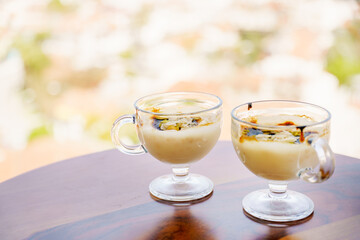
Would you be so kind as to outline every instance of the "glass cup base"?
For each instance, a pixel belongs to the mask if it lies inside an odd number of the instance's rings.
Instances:
[[[160,199],[168,201],[174,201],[179,202],[190,201],[200,199],[207,196],[212,193],[214,184],[211,180],[204,176],[196,174],[189,174],[181,180],[175,179],[173,174],[166,175],[162,176],[155,179],[150,183],[149,190],[152,195]]]
[[[251,193],[245,196],[242,202],[242,206],[247,213],[252,216],[259,219],[276,222],[286,222],[295,221],[306,218],[313,213],[314,209],[314,204],[312,200],[305,195],[297,192],[288,190],[283,197],[274,197],[270,195],[270,191],[267,189],[262,189]]]

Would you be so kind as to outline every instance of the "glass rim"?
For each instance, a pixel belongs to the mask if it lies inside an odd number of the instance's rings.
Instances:
[[[134,104],[135,109],[142,112],[158,116],[174,116],[193,115],[198,114],[210,111],[215,110],[221,107],[223,102],[220,97],[214,94],[202,92],[192,91],[176,91],[172,92],[163,92],[151,94],[142,97],[136,100]],[[139,107],[138,104],[141,100],[142,101],[147,98],[159,96],[174,95],[182,95],[180,94],[187,95],[196,94],[213,97],[219,102],[213,107],[206,109],[198,111],[186,113],[158,113],[145,110]]]
[[[331,113],[325,108],[315,104],[300,101],[290,100],[261,100],[259,101],[254,101],[241,104],[233,108],[232,112],[231,110],[231,115],[232,119],[245,124],[260,128],[283,129],[292,128],[307,127],[319,125],[323,124],[327,122],[331,119]],[[239,118],[235,116],[235,113],[240,107],[247,106],[258,103],[267,103],[276,102],[283,102],[299,104],[305,105],[317,108],[322,110],[327,113],[327,118],[321,121],[309,124],[301,125],[289,125],[285,126],[271,125],[263,125],[246,121]]]

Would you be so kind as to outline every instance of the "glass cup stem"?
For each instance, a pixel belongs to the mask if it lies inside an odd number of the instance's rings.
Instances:
[[[269,181],[268,185],[269,187],[269,197],[277,199],[282,199],[287,197],[288,196],[287,191],[287,185],[288,183],[284,181]]]
[[[149,189],[151,194],[156,197],[165,200],[182,202],[180,201],[190,201],[199,199],[209,195],[213,190],[213,184],[211,180],[202,175],[194,174],[189,173],[189,164],[180,164],[178,165],[172,165],[172,174],[161,176],[153,180],[150,184]]]
[[[189,178],[189,165],[180,165],[182,166],[177,165],[173,165],[172,168],[173,175],[172,178],[175,182],[184,182],[188,180]]]

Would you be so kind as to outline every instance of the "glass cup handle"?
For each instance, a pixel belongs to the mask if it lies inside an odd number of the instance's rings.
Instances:
[[[317,154],[319,161],[319,165],[318,169],[311,169],[307,168],[300,172],[300,178],[308,182],[313,183],[319,183],[325,181],[332,176],[333,173],[335,168],[335,157],[326,139],[322,138],[309,138],[308,143],[312,144],[311,145],[315,150]]]
[[[111,130],[111,137],[113,142],[118,150],[124,153],[132,155],[138,154],[142,154],[147,152],[145,148],[140,144],[134,145],[130,145],[126,144],[121,140],[119,136],[119,132],[122,126],[129,123],[135,124],[135,115],[127,114],[128,115],[123,115],[116,119]]]

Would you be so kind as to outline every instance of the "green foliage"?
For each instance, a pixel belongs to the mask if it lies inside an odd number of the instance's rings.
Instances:
[[[329,51],[327,55],[327,61],[325,69],[330,73],[337,77],[341,85],[349,85],[351,77],[357,74],[360,74],[360,21],[354,21],[345,28],[339,30],[335,32],[335,42]]]
[[[51,135],[51,131],[49,129],[46,125],[43,125],[33,129],[30,134],[29,133],[28,140],[29,142],[38,138]]]
[[[31,37],[19,36],[15,39],[13,43],[13,47],[17,49],[20,53],[24,62],[27,74],[36,75],[41,75],[44,69],[50,65],[50,60],[47,55],[43,53],[42,49],[42,45],[43,41],[50,37],[50,33],[46,32],[41,32],[43,33],[38,33],[34,36]]]
[[[111,140],[110,130],[112,126],[112,120],[108,119],[103,116],[93,114],[95,115],[90,115],[86,116],[86,121],[85,130],[91,134],[89,135],[91,135],[99,139],[110,142]],[[139,142],[135,128],[136,127],[132,124],[125,124],[121,129],[120,133],[119,133],[121,137],[130,141],[128,144],[135,144],[139,143]]]
[[[264,54],[264,47],[263,42],[266,37],[267,37],[268,33],[257,32],[253,31],[242,31],[241,34],[241,39],[239,49],[240,53],[243,57],[243,63],[248,64],[248,63],[252,63],[262,58]]]
[[[51,0],[48,4],[47,6],[50,11],[61,12],[61,13],[63,12],[67,12],[73,10],[74,8],[73,6],[65,5],[60,1],[62,0]]]
[[[124,64],[125,70],[125,76],[129,79],[134,79],[137,75],[136,69],[134,66],[133,60],[135,56],[137,53],[135,49],[131,48],[130,48],[125,51],[122,52],[118,55],[122,61],[123,66]]]
[[[153,10],[153,7],[147,4],[141,6],[139,10],[132,18],[132,24],[135,29],[143,26],[147,23],[150,16]]]
[[[132,59],[134,57],[134,53],[133,51],[129,49],[129,50],[124,51],[119,54],[120,57],[124,59]]]
[[[239,32],[239,40],[236,45],[230,48],[220,49],[210,55],[209,58],[215,60],[224,58],[231,59],[239,66],[244,66],[252,64],[257,61],[261,59],[265,56],[264,44],[264,40],[267,38],[270,33],[265,32],[249,31],[243,31],[245,30]]]
[[[42,41],[44,41],[51,37],[51,33],[47,32],[40,32],[36,34],[35,33],[34,40],[36,43],[40,43],[40,44],[44,42]]]

